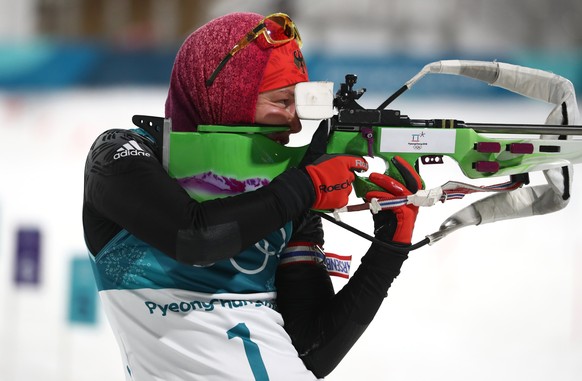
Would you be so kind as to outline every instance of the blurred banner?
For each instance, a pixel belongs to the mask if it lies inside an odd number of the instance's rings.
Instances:
[[[71,280],[69,292],[69,310],[68,319],[70,323],[93,325],[97,323],[98,294],[90,262],[88,256],[75,256],[71,258],[70,269],[70,280]]]
[[[169,76],[178,47],[174,46],[156,49],[147,48],[124,49],[96,43],[63,43],[47,41],[32,42],[16,44],[0,43],[0,90],[49,90],[79,87],[117,85],[164,85],[168,82]]]
[[[26,285],[38,286],[40,282],[41,241],[41,234],[38,228],[20,228],[17,232],[17,238],[14,267],[14,281],[17,286]]]
[[[22,44],[0,43],[0,91],[30,91],[112,86],[148,86],[167,87],[174,59],[180,45],[170,45],[162,47],[143,47],[127,48],[96,43],[69,43],[50,41],[38,41]],[[358,87],[365,87],[368,91],[389,95],[400,87],[427,64],[436,61],[454,59],[504,62],[553,72],[569,79],[580,92],[582,84],[582,52],[574,51],[558,55],[541,52],[519,52],[500,54],[472,54],[453,52],[410,54],[385,53],[381,54],[328,53],[313,49],[304,52],[311,81],[333,81],[338,87],[348,73],[359,75]],[[411,95],[444,95],[497,97],[508,92],[496,87],[488,87],[476,81],[462,77],[435,76],[427,78],[417,85]]]

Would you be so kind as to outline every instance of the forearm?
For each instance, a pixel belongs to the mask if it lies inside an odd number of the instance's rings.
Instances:
[[[122,228],[168,255],[185,263],[203,265],[233,256],[303,213],[311,206],[315,197],[312,183],[306,174],[296,169],[290,169],[276,178],[268,185],[255,191],[234,196],[200,203],[192,199],[176,180],[171,178],[154,156],[155,151],[148,140],[129,131],[111,130],[97,140],[88,157],[85,174],[85,191],[83,215],[87,244],[93,254],[97,254]],[[149,156],[130,156],[114,160],[116,150],[131,140],[135,140]]]
[[[393,280],[399,274],[403,261],[407,258],[389,252],[384,248],[373,245],[362,259],[362,263],[347,284],[335,296],[331,287],[329,277],[322,266],[308,265],[283,268],[278,272],[279,307],[285,321],[285,327],[305,364],[317,377],[324,377],[335,368],[367,328],[379,309]]]
[[[314,196],[311,183],[307,176],[300,170],[289,170],[276,178],[267,187],[251,192],[232,197],[205,202],[198,205],[192,212],[192,222],[186,227],[178,230],[177,239],[176,256],[179,261],[194,264],[205,264],[212,263],[218,260],[231,257],[258,241],[306,211],[313,202]]]

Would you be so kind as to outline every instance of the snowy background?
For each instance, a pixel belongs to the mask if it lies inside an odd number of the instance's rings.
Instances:
[[[99,305],[95,323],[70,323],[71,260],[86,257],[81,221],[84,158],[93,140],[102,130],[113,127],[130,128],[133,114],[163,115],[166,87],[164,82],[127,83],[110,80],[105,87],[96,83],[18,86],[6,79],[14,75],[14,60],[21,54],[19,62],[27,62],[20,47],[29,47],[40,36],[60,41],[70,39],[78,25],[61,26],[57,21],[45,21],[51,5],[61,5],[60,11],[72,11],[75,1],[0,1],[1,36],[0,51],[0,381],[124,380],[118,348]],[[411,254],[372,325],[328,380],[415,380],[578,381],[582,376],[582,255],[579,217],[582,213],[582,186],[575,169],[571,203],[565,210],[549,215],[465,228],[434,244]],[[472,55],[491,58],[537,59],[527,63],[568,77],[579,87],[582,81],[579,65],[572,64],[580,54],[581,28],[571,22],[572,12],[580,11],[579,2],[528,2],[530,8],[493,12],[503,2],[444,1],[434,10],[421,1],[382,1],[341,2],[341,10],[330,2],[251,2],[217,1],[201,15],[209,18],[238,8],[268,13],[281,9],[295,14],[305,41],[315,41],[306,49],[317,55],[327,49],[329,54],[362,55],[390,57],[390,66],[384,75],[391,78],[378,89],[366,83],[367,72],[358,70],[362,82],[373,90],[363,98],[365,106],[377,105],[413,74],[410,63]],[[542,123],[551,107],[544,103],[490,92],[485,84],[438,92],[435,86],[419,87],[417,96],[414,89],[391,105],[413,118],[455,118],[472,122]],[[29,227],[42,231],[40,279],[37,285],[19,286],[13,280],[17,230]],[[414,242],[435,231],[449,215],[482,196],[467,196],[465,200],[451,201],[421,210],[416,226]],[[354,269],[369,244],[359,238],[326,224],[326,251],[353,255]],[[468,181],[450,160],[440,166],[420,167],[428,188],[451,180]],[[371,220],[366,212],[344,216],[344,220],[370,232]],[[312,123],[291,144],[302,145],[309,141]],[[164,29],[158,34],[170,41],[182,32]],[[119,38],[137,29],[129,28],[106,38]],[[532,184],[542,183],[540,174],[532,175]],[[132,1],[104,1],[105,5],[124,4]],[[390,70],[401,62],[408,70]],[[167,65],[157,75],[168,78]],[[183,2],[174,0],[166,2],[180,8]],[[338,290],[346,282],[338,279],[334,281]],[[414,58],[400,56],[408,48]],[[480,19],[469,19],[478,10]],[[325,73],[316,79],[330,79]],[[325,72],[314,66],[313,73]],[[513,20],[513,30],[505,21]],[[353,61],[359,70],[362,62]]]

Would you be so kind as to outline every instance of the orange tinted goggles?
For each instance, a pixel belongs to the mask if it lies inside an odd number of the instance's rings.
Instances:
[[[295,39],[300,48],[302,45],[302,41],[296,26],[289,16],[283,13],[276,13],[267,16],[257,24],[257,26],[250,31],[240,40],[235,45],[222,60],[210,76],[205,82],[207,87],[212,85],[216,77],[230,59],[238,52],[247,46],[261,35],[263,35],[266,41],[272,45],[277,45],[285,43]]]

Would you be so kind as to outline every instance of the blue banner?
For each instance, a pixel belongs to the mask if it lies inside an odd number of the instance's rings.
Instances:
[[[41,242],[41,234],[38,228],[22,228],[17,231],[17,238],[14,267],[14,283],[19,286],[26,285],[39,285],[40,281]]]
[[[74,87],[139,85],[167,87],[176,54],[180,46],[174,45],[162,47],[146,47],[127,49],[107,44],[89,43],[69,43],[46,40],[23,43],[0,42],[0,90],[27,90],[60,89]],[[577,50],[567,52],[540,51],[484,52],[480,54],[442,51],[438,53],[412,54],[387,51],[376,54],[354,54],[347,50],[343,54],[326,52],[318,46],[304,51],[310,79],[332,81],[338,86],[348,73],[358,75],[357,88],[366,88],[369,92],[390,95],[426,65],[435,61],[451,59],[498,61],[549,71],[568,78],[580,93],[582,84],[582,52]],[[485,97],[494,97],[511,94],[497,87],[489,87],[478,81],[460,76],[432,75],[419,82],[407,96],[438,96],[443,95],[464,96],[468,94]]]
[[[89,258],[85,256],[79,256],[71,258],[70,271],[69,309],[68,319],[70,323],[74,323],[90,325],[96,324],[97,320],[98,294]]]

